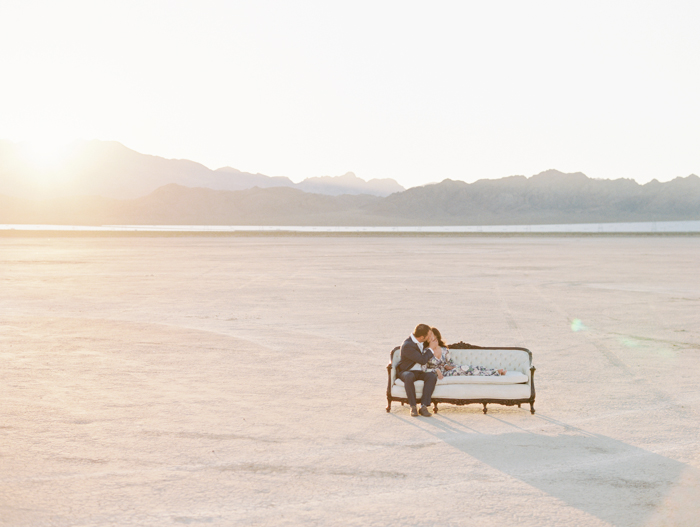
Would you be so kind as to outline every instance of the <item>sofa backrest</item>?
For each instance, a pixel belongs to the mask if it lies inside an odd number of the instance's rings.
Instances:
[[[456,363],[462,365],[471,365],[497,369],[504,368],[510,371],[517,371],[529,376],[531,364],[530,354],[524,350],[496,348],[498,349],[449,349],[451,359]]]
[[[529,351],[523,348],[485,348],[460,349],[449,348],[450,356],[454,362],[460,365],[465,365],[482,366],[488,368],[504,368],[510,371],[518,371],[526,375],[530,376],[530,369],[532,365],[531,354]],[[396,376],[396,367],[400,359],[400,350],[398,347],[393,351],[392,362],[391,382],[394,383]]]

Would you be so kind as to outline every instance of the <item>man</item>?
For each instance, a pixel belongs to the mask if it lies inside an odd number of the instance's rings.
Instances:
[[[439,347],[434,353],[429,347],[424,352],[424,343],[432,339],[432,333],[429,325],[418,324],[411,335],[403,343],[400,350],[400,360],[397,366],[397,377],[403,381],[409,404],[411,408],[411,416],[421,415],[427,417],[431,416],[429,409],[432,394],[438,378],[436,373],[422,371],[421,366],[426,364],[432,357],[441,358],[442,352]],[[420,411],[417,410],[416,392],[414,382],[422,379],[424,383]]]

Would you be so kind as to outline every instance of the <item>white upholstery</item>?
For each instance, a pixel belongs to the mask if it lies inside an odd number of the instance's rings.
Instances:
[[[441,399],[501,399],[505,400],[522,399],[527,399],[531,397],[531,362],[529,353],[522,350],[488,349],[450,349],[450,357],[458,365],[468,365],[499,369],[504,368],[508,373],[504,376],[462,376],[446,377],[438,382],[431,398],[437,401]],[[393,355],[391,374],[391,393],[393,397],[406,398],[406,393],[402,381],[396,378],[396,367],[400,359],[400,350],[396,350]],[[423,381],[415,381],[417,400],[422,396]]]
[[[530,380],[528,376],[520,372],[515,372],[507,371],[505,376],[451,376],[445,377],[437,382],[437,386],[443,385],[456,384],[509,384],[526,383]],[[405,385],[401,379],[396,379],[395,384],[399,386]]]
[[[432,401],[439,401],[441,399],[528,399],[531,395],[531,389],[529,384],[510,384],[506,385],[486,384],[454,384],[450,385],[437,385],[432,395]],[[391,391],[392,397],[406,398],[406,393],[403,386],[393,385]],[[423,385],[423,381],[416,381],[415,385],[417,400],[420,401]]]
[[[467,365],[482,366],[488,368],[504,368],[509,371],[518,371],[524,374],[529,374],[530,362],[530,357],[527,352],[520,350],[486,350],[470,349],[466,350],[456,349],[450,351],[450,356],[453,361],[460,365]]]

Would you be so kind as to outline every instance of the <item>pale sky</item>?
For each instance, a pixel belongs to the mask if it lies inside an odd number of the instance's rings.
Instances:
[[[391,177],[408,187],[449,178],[469,181],[519,174],[529,176],[550,168],[583,172],[593,178],[633,178],[641,183],[700,173],[700,2],[648,1],[503,1],[497,2],[329,1],[124,1],[0,1],[0,139],[34,141],[47,147],[75,139],[114,140],[142,153],[195,160],[211,168],[226,166],[295,180],[350,171],[365,179]]]

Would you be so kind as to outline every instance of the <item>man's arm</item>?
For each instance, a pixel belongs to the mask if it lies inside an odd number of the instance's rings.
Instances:
[[[422,353],[419,348],[412,340],[403,344],[401,348],[401,360],[408,360],[421,365],[427,364],[428,361],[434,356],[432,352],[429,348]]]

